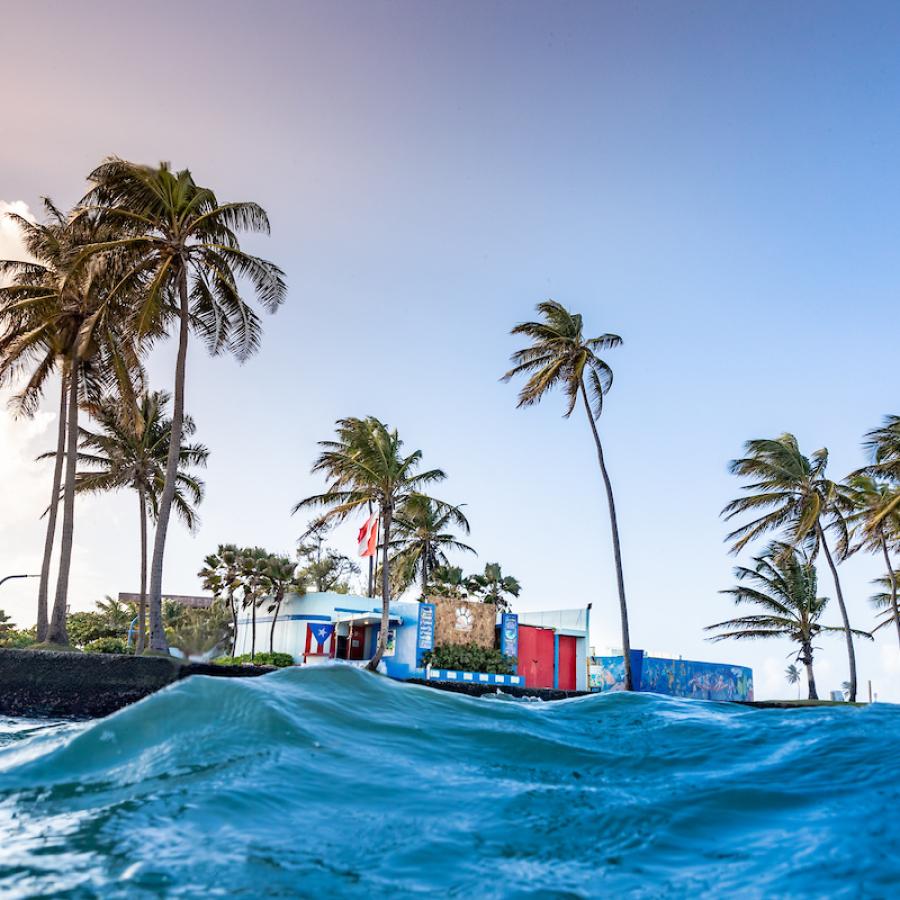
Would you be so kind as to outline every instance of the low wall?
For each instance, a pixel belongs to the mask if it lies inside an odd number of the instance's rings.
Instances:
[[[752,669],[743,666],[679,659],[656,658],[644,655],[643,651],[633,650],[631,655],[633,684],[635,690],[688,698],[722,701],[753,701]],[[623,656],[592,657],[591,686],[596,691],[622,690],[624,675]]]
[[[90,718],[103,716],[136,701],[182,678],[197,674],[204,674],[219,677],[243,677],[261,675],[273,670],[268,667],[229,667],[183,663],[171,658],[106,654],[0,649],[0,714],[14,716],[34,716],[72,718]]]

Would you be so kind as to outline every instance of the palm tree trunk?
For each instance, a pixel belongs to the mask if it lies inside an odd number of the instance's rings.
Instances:
[[[237,624],[237,608],[233,592],[230,592],[230,603],[232,615],[233,632],[232,633],[232,646],[231,655],[233,659],[236,654]]]
[[[48,627],[48,598],[51,561],[55,535],[63,466],[65,455],[68,391],[67,390],[68,378],[64,367],[61,378],[61,385],[57,442],[51,499],[47,514],[48,518],[45,539],[44,553],[40,577],[38,596],[36,638],[38,643],[46,642]]]
[[[179,279],[180,306],[179,310],[180,324],[172,418],[164,487],[160,498],[151,569],[149,604],[150,632],[150,650],[168,653],[168,648],[162,618],[162,587],[163,565],[166,538],[172,503],[175,495],[183,427],[186,359],[189,333],[189,301],[186,266],[182,263]]]
[[[274,653],[274,632],[280,610],[281,600],[277,600],[274,610],[274,614],[270,632],[270,653]]]
[[[897,585],[896,576],[891,563],[886,540],[884,534],[883,527],[879,525],[879,533],[881,546],[887,568],[890,581],[891,593],[890,593],[894,619],[898,634],[898,639],[900,639],[900,610],[898,610]]]
[[[580,387],[586,413],[593,434],[600,468],[606,491],[612,536],[620,607],[624,669],[624,690],[633,691],[633,682],[630,652],[630,638],[622,561],[615,503],[610,479],[607,471],[601,442],[583,381]]]
[[[816,523],[816,530],[832,574],[846,638],[850,675],[850,702],[855,702],[857,691],[857,678],[855,654],[851,629],[837,569],[828,546],[824,532],[819,523]]]
[[[75,481],[78,445],[78,365],[74,352],[70,362],[67,421],[67,443],[64,487],[63,492],[63,516],[58,578],[52,613],[47,631],[47,642],[53,644],[68,645],[66,622],[68,588],[74,533],[74,515]]]
[[[803,662],[806,668],[808,684],[808,699],[813,700],[818,700],[818,697],[813,669],[813,652],[810,644],[806,643],[803,646]]]
[[[367,665],[367,670],[376,671],[385,651],[389,625],[389,612],[390,596],[388,548],[390,540],[391,516],[391,506],[384,506],[382,514],[382,605],[381,624],[375,653]]]
[[[138,488],[140,516],[140,588],[138,633],[135,652],[140,655],[145,650],[146,622],[147,567],[147,516],[145,492],[143,487]]]
[[[426,593],[428,581],[428,561],[430,549],[426,541],[425,551],[422,558],[422,588],[423,600]]]
[[[253,662],[255,658],[256,625],[256,601],[254,596],[251,603],[251,618],[252,622],[251,637],[251,662]]]

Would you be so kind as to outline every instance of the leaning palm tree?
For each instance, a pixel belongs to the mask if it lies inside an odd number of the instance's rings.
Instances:
[[[17,412],[32,415],[49,378],[58,368],[62,374],[58,443],[38,601],[38,633],[43,632],[41,640],[64,645],[67,641],[65,617],[74,533],[74,505],[79,401],[114,383],[123,396],[132,397],[142,375],[138,350],[128,326],[131,300],[139,279],[114,299],[110,296],[120,273],[117,259],[82,260],[83,247],[110,234],[92,216],[76,220],[63,214],[49,201],[44,202],[49,221],[42,226],[14,216],[25,235],[26,249],[36,262],[0,261],[0,275],[14,276],[13,284],[0,289],[0,384],[30,371],[30,377],[14,401]],[[64,503],[58,577],[52,615],[47,615],[49,571],[60,497]]]
[[[260,304],[268,311],[275,311],[287,295],[283,273],[276,265],[242,251],[236,230],[269,233],[269,220],[264,210],[255,203],[220,203],[212,190],[197,185],[188,169],[173,174],[167,162],[153,168],[110,157],[89,176],[94,186],[81,202],[82,215],[93,216],[122,232],[116,239],[96,242],[86,251],[91,254],[117,254],[126,261],[126,270],[112,295],[131,289],[135,283],[147,283],[134,312],[134,328],[138,339],[168,330],[177,322],[178,350],[176,359],[172,435],[163,489],[160,497],[150,576],[150,645],[153,650],[166,652],[167,647],[161,613],[163,563],[167,531],[177,483],[178,459],[184,418],[185,372],[190,331],[199,334],[212,354],[227,350],[243,361],[258,348],[261,330],[259,318],[242,297],[239,280],[248,280]]]
[[[216,601],[225,601],[231,614],[232,622],[232,637],[231,656],[235,657],[237,630],[237,602],[236,593],[242,586],[238,563],[240,551],[235,544],[218,545],[216,553],[205,556],[204,565],[197,575],[202,579],[203,589],[210,592]]]
[[[510,333],[530,338],[530,345],[514,353],[510,359],[514,366],[502,377],[505,382],[518,375],[529,376],[518,397],[518,408],[538,404],[554,387],[563,389],[567,404],[564,416],[569,418],[580,398],[591,429],[606,494],[611,529],[619,599],[624,665],[624,688],[631,691],[633,684],[630,651],[630,637],[618,523],[613,491],[596,422],[602,413],[604,398],[614,381],[610,366],[596,354],[600,351],[617,347],[623,342],[617,334],[606,334],[592,338],[584,338],[582,316],[570,312],[556,301],[548,300],[537,305],[541,320],[521,323]]]
[[[460,507],[441,503],[429,497],[414,494],[397,511],[394,524],[396,529],[395,536],[391,543],[391,568],[396,577],[394,587],[399,594],[418,580],[424,593],[428,585],[430,574],[439,566],[448,564],[447,552],[452,551],[475,553],[472,548],[458,539],[452,529],[457,528],[465,534],[469,534],[470,526]]]
[[[263,571],[268,603],[267,612],[273,616],[270,628],[269,639],[269,653],[274,652],[274,633],[282,604],[287,593],[302,594],[306,592],[308,581],[307,577],[297,570],[297,564],[287,556],[272,555],[264,562]]]
[[[172,431],[172,420],[165,415],[170,396],[166,391],[143,393],[134,411],[124,407],[122,399],[106,396],[90,406],[90,412],[100,427],[96,432],[81,428],[78,461],[87,468],[76,473],[76,491],[90,493],[129,489],[137,493],[140,527],[140,584],[139,625],[135,651],[139,653],[145,649],[147,572],[147,519],[155,520],[158,514],[160,496],[163,489]],[[203,501],[204,483],[190,472],[191,468],[206,466],[210,451],[202,444],[189,444],[182,441],[178,454],[178,468],[173,505],[178,515],[190,531],[194,531],[199,522],[195,508]],[[181,438],[189,438],[197,431],[193,419],[185,414]]]
[[[469,577],[470,589],[479,595],[485,602],[492,603],[499,609],[504,611],[509,609],[509,602],[506,596],[519,597],[521,586],[518,580],[512,576],[504,576],[499,563],[487,563],[483,573],[474,575]]]
[[[787,637],[799,645],[795,658],[806,667],[810,699],[818,699],[813,669],[813,642],[820,632],[842,632],[842,628],[823,625],[818,622],[828,603],[827,598],[817,596],[817,577],[815,567],[802,553],[788,544],[774,542],[763,555],[754,559],[755,568],[736,567],[734,573],[740,584],[721,593],[731,596],[736,604],[751,604],[760,609],[758,613],[720,622],[706,627],[707,631],[720,631],[709,640],[739,639],[745,640]],[[871,634],[855,631],[858,635],[871,639]]]
[[[731,461],[729,468],[732,474],[754,480],[744,488],[750,493],[729,503],[721,512],[727,521],[747,512],[754,517],[727,535],[726,540],[732,542],[731,552],[737,553],[752,540],[774,531],[784,532],[791,547],[806,546],[812,559],[822,549],[832,575],[845,633],[850,673],[851,699],[855,701],[857,680],[855,654],[851,629],[837,568],[826,537],[829,528],[838,534],[838,549],[843,554],[850,548],[846,522],[840,512],[841,501],[839,487],[825,476],[828,454],[826,449],[817,450],[809,458],[800,451],[796,437],[784,433],[776,439],[759,439],[745,442],[745,457]]]
[[[352,514],[367,510],[369,503],[378,510],[381,533],[381,578],[382,607],[381,624],[376,651],[368,665],[369,670],[376,671],[385,650],[389,627],[389,613],[391,594],[389,549],[391,545],[392,526],[396,512],[404,506],[412,495],[423,493],[423,488],[446,477],[444,472],[438,469],[418,471],[423,455],[419,449],[408,455],[403,452],[403,444],[396,429],[392,430],[372,416],[363,419],[348,418],[337,421],[337,440],[321,442],[322,452],[313,466],[313,472],[322,472],[331,483],[325,493],[308,497],[296,504],[291,512],[312,508],[324,508],[322,520],[340,522]]]
[[[848,524],[853,528],[853,535],[858,542],[855,548],[881,554],[885,564],[889,589],[889,605],[897,632],[900,640],[900,610],[898,606],[898,593],[897,576],[892,563],[890,551],[900,540],[900,507],[897,502],[900,491],[891,484],[861,473],[855,473],[848,478],[842,490]]]

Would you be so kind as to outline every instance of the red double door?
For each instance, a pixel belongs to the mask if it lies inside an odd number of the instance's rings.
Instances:
[[[526,687],[553,688],[554,683],[555,635],[553,630],[524,625],[520,625],[518,632],[518,674],[524,676]],[[576,640],[573,636],[559,635],[558,688],[565,690],[576,690]]]

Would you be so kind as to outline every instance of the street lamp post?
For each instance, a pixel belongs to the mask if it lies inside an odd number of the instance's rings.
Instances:
[[[18,574],[14,575],[11,575],[0,578],[0,586],[7,581],[13,579],[19,578],[40,577],[39,575],[25,574]]]

